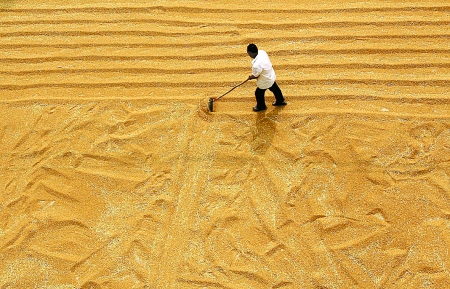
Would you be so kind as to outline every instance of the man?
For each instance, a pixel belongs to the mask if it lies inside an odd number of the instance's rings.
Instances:
[[[268,88],[274,95],[276,100],[271,104],[274,106],[283,106],[287,104],[285,100],[281,91],[276,82],[276,77],[275,72],[273,68],[267,53],[263,50],[259,50],[255,44],[249,44],[247,48],[247,52],[250,57],[253,58],[252,65],[252,73],[249,77],[249,80],[256,79],[258,80],[256,81],[257,87],[255,92],[256,102],[256,106],[252,108],[254,112],[263,111],[267,109],[265,102],[265,92]]]

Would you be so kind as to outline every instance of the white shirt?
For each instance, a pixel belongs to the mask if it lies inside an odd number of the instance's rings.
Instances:
[[[259,89],[267,89],[271,87],[274,83],[276,79],[276,75],[271,62],[267,53],[263,50],[259,50],[257,55],[255,59],[253,59],[252,64],[252,75],[258,78],[256,83]]]

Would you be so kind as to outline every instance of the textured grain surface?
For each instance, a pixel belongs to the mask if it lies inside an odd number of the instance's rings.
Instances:
[[[450,230],[450,9],[448,1],[314,1],[261,1],[250,6],[248,1],[228,0],[200,1],[178,0],[136,1],[37,1],[9,0],[0,4],[0,288],[77,288],[323,288],[449,288]],[[245,54],[247,43],[254,43],[268,52],[277,72],[277,80],[289,103],[287,107],[253,114],[255,82],[248,82],[214,104],[215,113],[206,112],[206,99],[219,96],[249,76],[251,59]],[[266,93],[266,102],[272,103],[271,92]]]

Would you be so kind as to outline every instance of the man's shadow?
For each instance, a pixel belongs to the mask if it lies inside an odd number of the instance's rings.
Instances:
[[[271,111],[267,113],[265,111],[256,113],[256,122],[255,126],[252,130],[252,137],[251,146],[254,152],[259,155],[264,155],[271,146],[272,144],[276,129],[276,119],[279,114],[285,107],[277,107]]]

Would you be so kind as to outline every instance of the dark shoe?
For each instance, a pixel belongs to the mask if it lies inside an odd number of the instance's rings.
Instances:
[[[284,106],[288,104],[284,101],[280,103],[278,103],[275,101],[271,104],[274,106]]]
[[[263,107],[265,108],[260,108],[256,106],[254,108],[253,106],[253,111],[256,112],[263,111],[267,109],[267,106]]]

